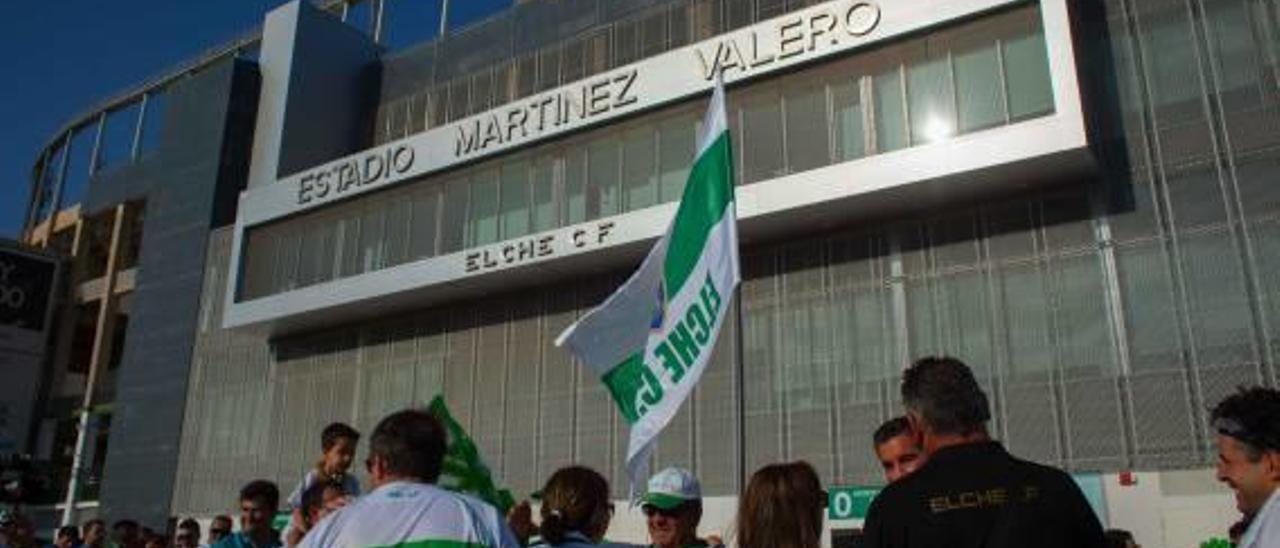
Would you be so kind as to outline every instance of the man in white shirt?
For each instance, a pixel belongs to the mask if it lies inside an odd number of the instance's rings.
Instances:
[[[423,411],[405,410],[388,416],[379,423],[370,437],[369,458],[366,463],[373,490],[365,496],[328,516],[311,530],[298,546],[306,548],[332,547],[355,548],[406,545],[442,545],[473,548],[517,548],[519,544],[497,509],[475,498],[450,492],[433,485],[440,475],[447,442],[447,432],[435,417]]]
[[[1212,425],[1217,434],[1219,457],[1217,478],[1234,489],[1238,510],[1253,519],[1239,543],[1240,548],[1280,547],[1280,442],[1280,391],[1258,387],[1241,390],[1220,402],[1212,411]]]

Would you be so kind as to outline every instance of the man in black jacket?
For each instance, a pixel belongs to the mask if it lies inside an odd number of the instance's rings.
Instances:
[[[931,357],[918,360],[903,374],[902,397],[913,433],[928,457],[927,463],[914,473],[888,486],[872,503],[865,526],[865,546],[876,548],[1001,548],[1006,547],[1067,548],[1102,548],[1106,546],[1100,523],[1072,478],[1060,470],[1017,459],[989,437],[985,426],[990,417],[988,400],[967,366],[955,358]]]

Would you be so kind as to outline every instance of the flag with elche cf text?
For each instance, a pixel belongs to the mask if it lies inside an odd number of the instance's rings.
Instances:
[[[698,138],[697,155],[673,221],[634,274],[602,304],[585,315],[557,338],[556,345],[563,346],[596,372],[606,386],[631,429],[626,461],[633,500],[638,496],[637,487],[646,483],[648,457],[659,434],[672,418],[705,371],[740,278],[731,150],[722,80],[717,76],[715,89]]]

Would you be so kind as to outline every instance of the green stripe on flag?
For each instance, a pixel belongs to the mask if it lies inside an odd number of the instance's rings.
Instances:
[[[647,410],[647,405],[657,404],[662,399],[662,387],[655,375],[643,362],[643,351],[632,355],[605,374],[602,378],[623,416],[629,424],[634,424]],[[641,392],[645,393],[643,397],[639,397]]]
[[[442,396],[435,396],[429,404],[427,411],[438,419],[447,431],[449,438],[442,466],[441,475],[437,482],[440,487],[456,492],[470,494],[498,508],[504,515],[515,503],[514,498],[508,490],[499,488],[495,483],[489,470],[480,455],[478,447],[465,430],[454,418],[448,409]]]
[[[673,226],[664,265],[664,277],[667,301],[671,300],[688,278],[703,253],[706,241],[712,227],[719,223],[728,205],[733,201],[732,156],[729,134],[726,130],[697,159],[690,174]]]

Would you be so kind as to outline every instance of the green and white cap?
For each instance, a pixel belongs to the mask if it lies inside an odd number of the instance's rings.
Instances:
[[[700,484],[692,472],[682,468],[670,467],[661,471],[649,479],[646,493],[643,497],[643,505],[651,505],[666,510],[671,510],[688,501],[697,501],[702,499]]]

